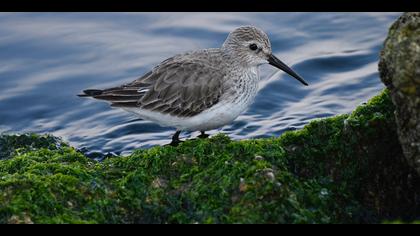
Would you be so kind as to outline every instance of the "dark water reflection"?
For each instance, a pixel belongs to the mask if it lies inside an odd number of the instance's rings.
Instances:
[[[196,49],[220,46],[229,32],[240,25],[252,24],[264,29],[270,36],[273,49],[276,55],[296,70],[311,84],[306,88],[293,79],[269,66],[261,66],[261,90],[254,104],[233,123],[210,133],[223,132],[237,139],[277,136],[286,130],[298,129],[313,119],[349,112],[382,89],[377,70],[378,55],[390,24],[398,17],[400,13],[0,13],[0,132],[28,132],[51,133],[62,137],[77,147],[92,151],[126,153],[136,148],[143,148],[168,143],[173,132],[172,128],[163,128],[117,109],[111,109],[107,103],[75,97],[84,88],[104,88],[131,81],[146,72],[159,62],[177,53]],[[198,135],[183,133],[182,138]]]

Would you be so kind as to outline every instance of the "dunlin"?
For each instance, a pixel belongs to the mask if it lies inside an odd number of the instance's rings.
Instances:
[[[118,107],[134,113],[143,119],[155,122],[162,126],[175,127],[176,131],[172,138],[171,145],[176,145],[180,142],[179,135],[181,131],[201,131],[200,138],[208,137],[205,131],[221,127],[232,122],[253,102],[258,90],[259,75],[258,66],[267,63],[284,71],[304,84],[308,85],[303,78],[272,54],[271,44],[266,33],[254,26],[245,26],[236,29],[230,33],[221,47],[194,51],[177,55],[165,60],[141,77],[132,82],[116,87],[101,90],[97,89],[89,89],[79,96],[96,98],[110,102],[112,107]]]

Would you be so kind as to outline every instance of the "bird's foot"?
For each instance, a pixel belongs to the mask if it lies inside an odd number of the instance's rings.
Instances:
[[[198,136],[197,137],[201,139],[204,139],[209,137],[209,134],[205,134],[205,131],[201,131],[201,134]]]
[[[172,139],[171,143],[170,143],[166,145],[163,146],[171,146],[175,147],[179,145],[179,143],[184,142],[179,139],[179,134],[180,136],[181,131],[177,130],[173,136]]]
[[[171,146],[176,147],[181,143],[185,141],[177,140],[172,140],[171,143],[164,145],[165,146]]]

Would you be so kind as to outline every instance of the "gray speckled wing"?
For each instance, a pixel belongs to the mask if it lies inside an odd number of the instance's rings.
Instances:
[[[226,75],[218,68],[212,65],[216,65],[220,66],[220,63],[211,63],[221,59],[216,51],[203,50],[196,52],[177,56],[167,59],[140,78],[132,82],[119,87],[103,90],[101,94],[94,96],[94,98],[106,100],[111,102],[113,107],[137,107],[144,110],[153,111],[180,117],[188,117],[196,115],[218,103],[219,100],[224,91],[223,81]]]

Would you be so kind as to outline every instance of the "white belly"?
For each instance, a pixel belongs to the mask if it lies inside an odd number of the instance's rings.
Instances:
[[[242,104],[224,103],[226,104],[217,104],[213,107],[206,111],[204,111],[195,116],[191,117],[179,117],[173,116],[166,114],[133,108],[124,108],[128,111],[136,114],[145,120],[149,120],[157,123],[162,126],[170,127],[174,127],[179,130],[188,131],[205,131],[221,127],[232,122],[235,119],[243,112],[247,109],[248,105],[244,103]]]

